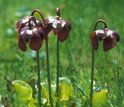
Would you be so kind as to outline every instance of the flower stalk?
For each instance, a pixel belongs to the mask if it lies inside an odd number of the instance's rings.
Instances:
[[[50,69],[49,64],[49,58],[48,45],[48,37],[46,40],[46,54],[47,60],[46,58],[47,62],[47,69],[48,81],[49,93],[49,95],[51,107],[53,107],[52,96],[51,89],[51,85],[50,72],[49,67]]]
[[[58,96],[59,84],[59,41],[57,36],[57,74],[56,87],[56,92],[57,100],[56,107],[58,107]]]
[[[59,36],[57,36],[57,73],[56,86],[56,96],[57,98],[56,107],[58,107],[58,99],[59,95],[58,97],[59,84]],[[56,11],[58,19],[60,18],[60,9],[58,8],[57,7]]]
[[[45,38],[46,46],[46,55],[47,69],[47,73],[48,81],[49,95],[50,103],[51,107],[53,107],[52,97],[51,88],[51,83],[50,72],[49,61],[49,57],[48,44],[48,37]],[[37,9],[34,10],[34,12],[33,10],[31,15],[34,15],[35,12],[39,13],[43,21],[44,26],[45,28],[45,21],[43,16],[41,12]]]
[[[39,106],[41,107],[41,91],[40,78],[40,70],[39,57],[39,51],[37,51],[37,65],[38,77],[38,96]]]
[[[92,107],[93,93],[93,83],[94,73],[94,69],[95,55],[94,48],[92,48],[92,62],[91,75],[91,80],[90,93],[90,107]],[[107,25],[105,21],[101,19],[99,19],[96,23],[94,27],[94,31],[96,31],[98,23],[100,23],[100,22],[104,24],[104,28],[107,28]]]

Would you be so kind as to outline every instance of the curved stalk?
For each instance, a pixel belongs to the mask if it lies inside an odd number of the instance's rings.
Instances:
[[[91,80],[90,93],[90,107],[92,107],[92,103],[93,95],[93,83],[94,73],[94,69],[95,55],[93,47],[92,49],[92,63],[91,76]],[[98,23],[103,23],[104,24],[104,28],[107,28],[107,25],[105,21],[101,19],[99,19],[96,23],[94,27],[94,32],[96,30]]]
[[[41,91],[40,78],[40,70],[39,57],[39,51],[37,51],[37,64],[38,76],[38,96],[39,106],[41,107]]]
[[[43,21],[45,27],[45,21],[43,16],[40,10],[36,9],[32,11],[31,16],[33,16],[35,12],[39,13]]]
[[[103,23],[104,24],[104,28],[107,28],[107,24],[104,20],[100,19],[98,20],[97,20],[95,25],[94,28],[94,32],[96,30],[98,23]]]
[[[49,59],[48,46],[48,36],[46,39],[46,55],[47,59],[46,57],[47,63],[47,69],[48,81],[49,95],[50,103],[51,107],[53,107],[52,99],[51,90],[51,81],[50,76],[49,63]],[[31,16],[33,16],[35,12],[39,13],[43,21],[44,26],[45,28],[45,21],[43,16],[40,10],[36,9],[32,11]]]
[[[29,25],[29,29],[31,30],[32,29],[31,22],[32,20],[34,22],[37,27],[36,18],[35,20],[34,16],[31,16],[28,23]]]

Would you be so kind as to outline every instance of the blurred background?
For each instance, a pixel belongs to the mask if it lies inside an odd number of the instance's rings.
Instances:
[[[66,76],[71,80],[73,84],[76,84],[83,88],[87,94],[89,94],[90,88],[90,83],[91,61],[91,55],[92,51],[91,42],[89,37],[94,28],[95,22],[99,19],[105,20],[108,25],[108,28],[112,29],[116,31],[120,34],[121,39],[119,43],[117,43],[116,47],[107,52],[104,52],[102,46],[102,42],[100,43],[98,51],[95,52],[95,78],[94,76],[95,83],[95,87],[99,87],[102,89],[108,89],[108,100],[110,107],[124,107],[124,57],[123,58],[124,52],[124,41],[123,37],[124,29],[124,0],[0,0],[0,97],[8,97],[9,95],[6,87],[6,83],[5,76],[8,76],[10,80],[23,80],[27,82],[31,77],[37,78],[37,74],[36,69],[37,71],[36,55],[35,51],[29,49],[25,52],[22,52],[18,47],[18,42],[17,38],[18,34],[15,30],[17,21],[23,17],[31,14],[34,9],[40,9],[46,19],[47,16],[56,16],[56,8],[60,6],[61,13],[61,17],[65,19],[70,21],[72,25],[72,29],[69,37],[66,41],[60,44],[60,68],[61,76]],[[49,39],[49,45],[50,67],[52,83],[55,83],[56,77],[56,43],[57,39],[53,32]],[[41,75],[42,81],[47,81],[46,63],[45,42],[40,50],[40,59]],[[103,28],[103,25],[99,23],[98,28]],[[37,18],[40,18],[38,14],[35,14]],[[77,99],[81,97],[77,97]]]

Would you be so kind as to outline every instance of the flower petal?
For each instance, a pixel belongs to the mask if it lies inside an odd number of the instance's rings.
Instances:
[[[31,29],[30,31],[27,27],[23,27],[20,31],[19,36],[23,38],[24,41],[28,42],[29,40],[33,35],[33,33]]]
[[[110,36],[109,36],[104,39],[103,40],[103,47],[104,51],[107,51],[114,47],[116,44],[116,38],[114,38]]]
[[[17,22],[16,27],[16,31],[20,31],[21,28],[25,26],[26,22],[27,24],[31,16],[27,16],[25,17],[24,17]]]
[[[29,21],[32,16],[27,16],[25,17],[24,17],[18,21],[16,27],[16,31],[18,31],[18,32],[24,27],[29,27]],[[43,28],[43,24],[42,23],[39,19],[35,19],[35,17],[33,21],[32,19],[30,22],[31,27],[38,27],[36,26],[41,27]],[[34,20],[36,20],[36,24],[35,25]]]
[[[37,36],[32,36],[29,43],[29,47],[33,50],[37,51],[41,48],[43,41],[44,40],[42,40]]]
[[[59,42],[60,41],[62,42],[66,40],[69,35],[70,29],[71,31],[71,26],[70,22],[66,21],[68,20],[60,19],[62,20],[59,20],[61,25],[60,29],[57,25],[57,29],[54,30],[54,34],[57,35],[58,35]],[[64,25],[64,23],[65,23],[65,24]]]
[[[23,51],[26,51],[26,45],[23,39],[20,37],[19,40],[18,44],[19,48]]]
[[[56,29],[54,31],[54,35],[58,35],[59,31],[60,30]]]
[[[118,43],[120,41],[120,37],[118,33],[114,31],[113,32],[112,34],[116,39]]]
[[[96,32],[96,35],[100,41],[105,37],[105,30],[103,29],[98,30],[94,31]]]
[[[48,24],[52,24],[56,19],[56,17],[50,16],[46,18],[45,21],[46,26]]]
[[[58,37],[59,41],[63,42],[64,41],[66,40],[69,35],[69,31],[65,30],[62,31],[58,33]]]
[[[44,27],[45,39],[52,33],[52,26],[49,24]]]
[[[96,36],[96,32],[92,32],[90,36],[91,40],[91,43],[94,50],[97,50],[98,48],[99,40],[97,34]]]
[[[44,31],[41,27],[37,27],[33,29],[32,28],[33,36],[38,36],[42,41],[44,39],[45,35]]]

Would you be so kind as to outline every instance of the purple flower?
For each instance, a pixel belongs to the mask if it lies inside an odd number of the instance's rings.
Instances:
[[[57,17],[50,16],[45,19],[45,23],[47,26],[46,25],[47,33],[50,34],[53,28],[54,32],[55,33],[53,34],[58,35],[59,42],[60,40],[62,42],[66,40],[69,35],[69,33],[71,29],[71,23],[68,21],[63,19],[56,16]]]
[[[97,50],[98,49],[99,41],[102,41],[103,39],[103,47],[104,51],[107,51],[114,47],[115,47],[116,43],[119,42],[120,38],[119,34],[116,32],[107,28],[103,29],[97,30],[93,32],[92,32],[90,36],[91,40],[91,43],[94,50]]]
[[[41,48],[44,38],[45,34],[43,28],[42,22],[40,20],[36,19],[32,16],[27,16],[18,21],[16,29],[19,33],[18,39],[19,39],[18,45],[19,47],[22,51],[26,51],[26,45],[29,41],[29,47],[33,50],[37,51]]]

